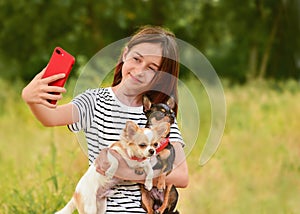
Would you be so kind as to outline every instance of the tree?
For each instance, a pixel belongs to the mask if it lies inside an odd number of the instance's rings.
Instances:
[[[227,29],[226,33],[230,41],[228,46],[221,44],[220,48],[225,48],[226,55],[222,58],[217,58],[216,63],[220,66],[226,66],[227,71],[224,75],[236,76],[240,82],[256,78],[260,79],[265,78],[297,78],[299,70],[296,66],[296,60],[287,60],[292,59],[299,48],[299,33],[299,11],[296,10],[296,1],[266,0],[265,1],[259,0],[254,1],[250,0],[244,1],[242,5],[239,0],[228,0],[226,1],[220,1],[216,8],[219,12]],[[286,75],[286,70],[289,70],[289,75]]]
[[[29,0],[20,0],[17,4],[8,0],[1,0],[0,5],[0,77],[5,77],[11,80],[18,78],[28,81],[41,69],[46,65],[55,46],[61,46],[73,54],[78,60],[76,64],[83,64],[98,51],[106,45],[129,36],[140,26],[148,24],[165,26],[174,32],[177,37],[193,45],[202,52],[209,59],[219,75],[229,78],[234,81],[242,82],[257,78],[297,78],[299,70],[299,42],[299,0],[246,0],[242,2],[235,0],[214,0],[210,1],[196,0],[190,1],[126,0],[89,0],[85,1],[77,0],[62,1],[58,0],[43,1]],[[183,68],[181,75],[189,77]]]

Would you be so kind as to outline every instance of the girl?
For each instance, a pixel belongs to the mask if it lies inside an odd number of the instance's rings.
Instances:
[[[131,39],[120,55],[120,59],[116,67],[112,86],[107,88],[90,89],[74,98],[70,103],[58,106],[50,103],[46,100],[59,100],[62,98],[61,93],[66,92],[65,88],[50,86],[47,84],[64,77],[64,73],[42,79],[43,74],[45,69],[36,76],[22,91],[22,97],[29,106],[36,118],[45,126],[57,126],[68,125],[69,129],[74,132],[81,130],[85,132],[86,137],[88,144],[88,152],[89,164],[93,163],[101,151],[103,151],[113,142],[119,140],[119,136],[127,120],[132,120],[142,127],[146,125],[146,118],[143,112],[142,101],[142,95],[147,94],[154,103],[166,102],[170,95],[174,96],[177,104],[177,80],[179,69],[177,45],[175,41],[175,37],[171,32],[159,27],[151,27],[147,26],[140,29]],[[141,197],[138,183],[134,182],[125,182],[114,187],[114,194],[108,197],[107,202],[107,213],[146,213],[141,207],[140,201]],[[171,126],[170,137],[170,141],[174,146],[176,153],[176,157],[174,165],[174,170],[167,177],[167,183],[171,183],[178,187],[185,188],[188,183],[188,172],[183,149],[184,144],[176,122]],[[126,167],[122,167],[122,170],[116,174],[128,175],[133,176],[126,180],[143,182],[140,177],[129,171]],[[97,164],[101,173],[101,159],[97,158]],[[60,94],[52,94],[49,92],[56,92]],[[176,104],[175,111],[177,114],[177,106]]]

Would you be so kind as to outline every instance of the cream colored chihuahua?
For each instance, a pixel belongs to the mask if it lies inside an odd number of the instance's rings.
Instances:
[[[166,137],[169,132],[170,127],[169,123],[165,122],[151,128],[140,128],[132,121],[127,121],[122,133],[120,141],[113,143],[109,148],[118,152],[127,163],[129,167],[138,171],[142,169],[146,173],[145,186],[147,190],[151,190],[153,185],[152,181],[153,177],[153,170],[150,161],[150,157],[156,154],[156,148],[160,146],[159,144],[162,138]],[[105,213],[106,209],[106,197],[97,198],[97,190],[101,187],[111,186],[112,181],[119,164],[118,159],[111,154],[108,149],[107,156],[109,163],[110,161],[110,166],[104,175],[97,172],[94,164],[91,165],[87,171],[82,177],[78,183],[72,198],[62,210],[55,213],[58,214],[71,214],[76,208],[80,214],[96,214]]]

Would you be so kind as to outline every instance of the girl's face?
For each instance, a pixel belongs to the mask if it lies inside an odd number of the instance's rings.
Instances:
[[[122,69],[122,80],[120,84],[125,87],[128,93],[139,93],[146,89],[158,70],[159,70],[162,59],[162,49],[160,44],[150,43],[142,43],[132,47],[129,51],[126,47],[123,56],[123,61],[124,63]]]

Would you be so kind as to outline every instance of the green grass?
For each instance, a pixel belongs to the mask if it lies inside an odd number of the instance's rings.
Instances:
[[[299,213],[300,207],[299,201],[300,183],[299,177],[300,173],[300,166],[299,157],[300,151],[299,143],[300,137],[299,128],[300,102],[299,85],[294,82],[278,83],[255,82],[242,87],[238,86],[234,87],[225,86],[225,91],[227,103],[227,122],[221,145],[218,151],[211,161],[203,167],[190,163],[195,161],[194,157],[201,153],[195,148],[188,158],[190,169],[190,187],[181,191],[181,205],[183,213],[194,213],[196,209],[198,213],[228,213],[232,214],[247,213]]]
[[[38,121],[33,117],[29,109],[21,100],[21,84],[16,84],[14,89],[10,89],[3,80],[0,84],[2,91],[0,96],[2,110],[0,114],[0,143],[1,147],[0,152],[0,194],[0,213],[52,213],[64,204],[69,199],[74,188],[84,168],[87,167],[87,159],[82,153],[73,134],[70,133],[66,127],[46,128],[40,125]]]
[[[300,207],[300,163],[299,159],[300,123],[298,119],[300,114],[300,93],[299,84],[293,81],[279,83],[271,82],[255,82],[242,86],[232,86],[224,80],[224,87],[227,105],[227,117],[226,126],[221,145],[211,160],[203,168],[199,164],[199,157],[210,126],[210,113],[209,104],[201,84],[195,81],[189,81],[187,85],[194,96],[200,114],[201,124],[196,143],[187,157],[190,175],[190,183],[188,188],[180,190],[179,210],[183,213],[215,214],[224,213],[232,214],[249,213],[253,214],[262,213],[286,214],[299,213]],[[69,200],[78,180],[85,171],[88,163],[87,159],[81,150],[75,136],[65,127],[45,128],[32,116],[27,106],[21,101],[20,94],[23,85],[17,82],[12,89],[6,82],[0,80],[0,184],[0,213],[52,213],[62,206]],[[196,133],[192,128],[184,129],[185,140]],[[67,102],[72,94],[71,89],[63,102]],[[190,119],[182,118],[183,123],[188,123]],[[189,127],[189,124],[181,124],[182,127]]]

